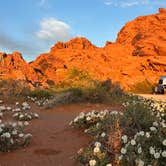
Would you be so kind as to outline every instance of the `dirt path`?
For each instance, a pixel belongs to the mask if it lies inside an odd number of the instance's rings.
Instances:
[[[159,95],[145,94],[137,94],[139,95],[146,98],[151,99],[151,98],[156,100],[159,101],[165,101],[166,103],[166,94],[164,95]]]
[[[61,106],[51,109],[47,110],[41,110],[34,106],[33,109],[34,111],[39,113],[40,117],[38,120],[33,120],[27,130],[33,135],[33,139],[31,143],[28,147],[24,149],[20,149],[9,153],[0,153],[0,166],[76,166],[78,165],[72,158],[80,148],[86,145],[90,140],[90,138],[79,131],[72,129],[68,124],[79,112],[84,111],[89,111],[93,109],[119,109],[117,108],[113,108],[109,106],[104,105],[84,104],[77,104],[73,105]]]

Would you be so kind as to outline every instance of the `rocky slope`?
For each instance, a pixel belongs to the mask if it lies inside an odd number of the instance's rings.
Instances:
[[[20,80],[24,80],[32,84],[39,82],[39,79],[40,75],[36,73],[36,71],[23,59],[22,55],[18,52],[13,52],[12,54],[0,53],[0,78],[7,79],[12,79],[16,80],[16,79]]]
[[[141,82],[147,79],[152,82],[156,82],[160,75],[166,75],[166,9],[159,9],[159,13],[147,16],[141,16],[132,21],[128,22],[122,29],[118,34],[116,42],[107,42],[103,48],[99,48],[95,46],[89,41],[85,38],[75,38],[65,43],[59,42],[51,48],[49,53],[42,54],[34,61],[28,65],[23,59],[22,64],[26,66],[27,69],[22,70],[20,65],[20,67],[15,69],[16,68],[7,67],[12,65],[10,63],[6,63],[6,69],[10,68],[16,74],[9,74],[19,78],[20,77],[25,78],[25,77],[31,80],[40,76],[40,80],[44,82],[51,80],[55,82],[61,81],[67,78],[67,74],[73,67],[84,70],[88,71],[94,78],[102,80],[111,79],[115,82],[119,81],[123,88],[127,89],[134,84]],[[2,61],[0,61],[0,66],[2,66]],[[23,72],[27,70],[31,72]]]

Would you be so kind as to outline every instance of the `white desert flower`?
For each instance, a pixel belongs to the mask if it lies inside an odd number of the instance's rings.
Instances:
[[[17,125],[17,123],[13,122],[12,125],[12,127],[16,127]]]
[[[95,155],[96,154],[100,152],[100,148],[99,147],[95,147],[93,151]]]
[[[20,112],[22,110],[20,108],[16,108],[11,111],[13,112]]]
[[[19,102],[16,102],[15,105],[19,105]]]
[[[149,132],[145,132],[147,133],[145,134],[148,139],[150,137],[150,133]]]
[[[28,120],[27,122],[26,120],[24,123],[25,126],[28,126],[29,124]]]
[[[166,123],[164,122],[161,123],[161,124],[163,128],[166,128]]]
[[[12,117],[16,117],[20,114],[16,113],[12,115],[14,116]]]
[[[92,120],[91,119],[91,117],[89,116],[85,119],[88,121]]]
[[[10,138],[11,136],[12,135],[8,132],[4,133],[3,132],[2,137]]]
[[[121,148],[121,152],[122,154],[126,154],[127,150],[125,148]]]
[[[95,142],[95,147],[99,147],[100,148],[101,147],[101,143],[99,142]]]
[[[156,128],[152,126],[153,127],[150,127],[151,132],[152,131],[156,131],[157,129]]]
[[[104,131],[101,135],[102,138],[103,136],[103,139],[106,135],[106,133]]]
[[[140,131],[139,134],[139,135],[144,136],[145,132],[144,131]]]
[[[7,110],[10,111],[13,109],[10,107],[6,107]]]
[[[0,117],[2,118],[3,117],[3,113],[1,111],[0,113]]]
[[[100,125],[99,121],[96,125],[96,127],[99,127]]]
[[[162,142],[165,147],[166,145],[166,139]]]
[[[88,129],[86,129],[85,128],[84,133],[87,133],[88,131]]]
[[[0,111],[5,111],[6,109],[6,107],[4,106],[0,106]]]
[[[140,146],[138,149],[138,154],[141,154],[142,152],[142,148]]]
[[[164,150],[161,155],[163,156],[161,157],[166,157],[166,150]]]
[[[155,149],[152,147],[150,147],[149,150],[150,154],[153,155],[155,154]]]
[[[10,143],[13,144],[14,144],[14,141],[11,137]]]
[[[127,135],[123,135],[122,137],[123,143],[127,143],[128,138]]]
[[[79,114],[79,118],[82,119],[84,118],[85,114],[86,113],[82,112]]]
[[[96,160],[90,160],[89,163],[90,166],[95,166],[96,164]]]
[[[31,115],[26,116],[29,118],[27,119],[32,119]]]
[[[120,160],[124,159],[123,158],[123,155],[121,155],[117,158]]]
[[[158,152],[154,154],[154,158],[156,159],[160,158],[160,152],[159,154]]]
[[[35,118],[39,118],[39,116],[36,112],[34,115]]]
[[[77,116],[74,120],[75,123],[78,122],[78,118]]]
[[[24,118],[24,115],[22,114],[20,115],[19,116],[20,119]]]
[[[132,144],[130,145],[134,145],[132,146],[136,145],[136,142],[133,138],[130,143]]]
[[[153,122],[153,126],[158,127],[158,122]]]
[[[144,166],[145,162],[144,164],[144,160],[143,162],[141,159],[140,159],[135,162],[139,165],[137,166]]]
[[[12,135],[17,135],[17,130],[13,130],[12,133]]]
[[[4,123],[2,123],[1,122],[0,127],[4,128],[2,127],[5,127]]]
[[[110,163],[105,166],[112,166],[112,164]]]
[[[20,133],[19,136],[21,138],[25,135],[22,133]]]

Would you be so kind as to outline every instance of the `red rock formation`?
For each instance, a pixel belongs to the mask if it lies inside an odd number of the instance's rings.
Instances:
[[[1,59],[0,64],[1,73],[9,73],[8,78],[10,74],[11,77],[24,79],[27,78],[34,81],[40,76],[41,81],[45,82],[48,80],[52,80],[55,82],[61,81],[67,79],[67,75],[68,71],[75,67],[79,69],[85,70],[89,72],[94,78],[102,80],[111,79],[115,82],[120,82],[122,86],[127,89],[132,85],[136,83],[141,82],[147,79],[152,82],[156,82],[160,75],[166,75],[166,9],[160,8],[159,13],[147,16],[143,16],[139,17],[134,20],[127,23],[118,34],[117,39],[115,43],[111,42],[107,42],[105,46],[101,48],[95,46],[89,41],[85,38],[75,38],[65,43],[59,42],[52,47],[49,53],[41,54],[34,62],[27,64],[18,53],[8,55],[0,54]]]
[[[7,79],[14,79],[26,80],[32,82],[39,82],[38,77],[36,73],[32,67],[23,59],[22,55],[18,52],[13,52],[12,54],[0,53],[0,78]]]

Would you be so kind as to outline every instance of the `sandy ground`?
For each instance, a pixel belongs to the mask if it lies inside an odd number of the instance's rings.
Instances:
[[[27,148],[23,149],[19,149],[8,153],[0,153],[0,166],[77,166],[78,164],[73,159],[73,157],[79,149],[87,144],[90,140],[90,138],[80,131],[71,128],[68,124],[79,112],[84,111],[90,111],[93,109],[97,109],[99,110],[104,109],[108,109],[117,110],[120,108],[113,108],[109,106],[97,104],[76,104],[72,105],[60,106],[47,110],[43,110],[33,105],[33,110],[38,113],[39,113],[40,117],[38,120],[33,120],[27,130],[28,132],[32,133],[33,137],[31,144]]]
[[[151,99],[151,98],[156,100],[159,101],[165,101],[166,103],[166,94],[162,95],[158,95],[148,94],[137,94],[139,95],[146,98]]]

